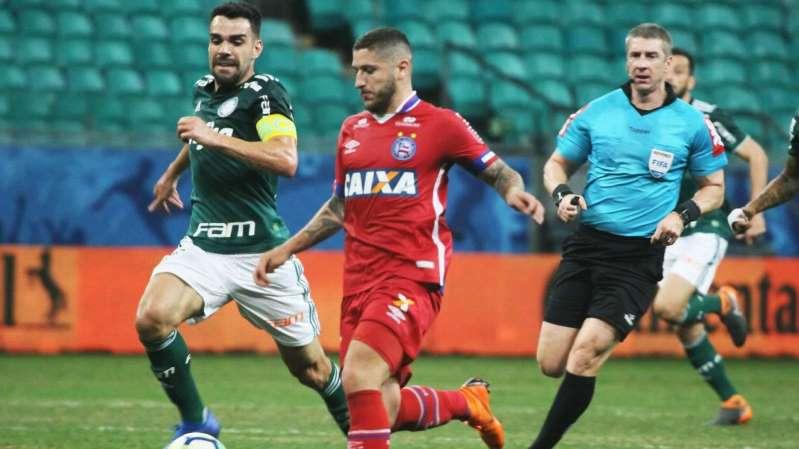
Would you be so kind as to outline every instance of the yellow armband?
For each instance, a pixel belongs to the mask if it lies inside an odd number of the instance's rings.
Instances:
[[[280,114],[272,114],[262,117],[256,124],[256,128],[259,136],[262,141],[266,141],[274,137],[281,136],[297,137],[295,123],[285,116]]]

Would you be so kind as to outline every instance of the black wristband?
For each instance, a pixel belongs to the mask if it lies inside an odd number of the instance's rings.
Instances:
[[[701,211],[699,207],[693,200],[689,199],[677,205],[674,211],[678,213],[682,220],[684,225],[688,225],[689,223],[694,221],[698,219],[701,215]]]
[[[556,206],[558,207],[563,197],[569,194],[573,194],[573,192],[568,185],[564,183],[565,184],[560,184],[554,189],[552,193],[552,197],[554,201]]]

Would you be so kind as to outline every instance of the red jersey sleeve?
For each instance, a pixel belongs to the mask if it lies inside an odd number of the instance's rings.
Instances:
[[[456,112],[447,110],[447,126],[442,128],[446,130],[446,135],[445,140],[447,147],[447,155],[450,159],[476,175],[480,173],[497,160],[498,156],[492,151],[488,147],[477,133],[471,126],[466,119]]]

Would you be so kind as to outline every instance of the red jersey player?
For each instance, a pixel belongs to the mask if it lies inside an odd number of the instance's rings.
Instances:
[[[263,254],[254,277],[262,286],[269,282],[267,274],[294,254],[315,245],[343,227],[346,233],[340,355],[343,362],[342,376],[351,418],[347,449],[388,449],[392,430],[424,430],[458,418],[478,430],[487,447],[501,449],[504,444],[504,430],[489,408],[488,383],[473,377],[457,390],[445,391],[419,386],[404,387],[410,376],[410,363],[417,357],[423,337],[440,309],[445,276],[452,249],[452,237],[444,219],[448,169],[456,162],[495,188],[510,206],[542,223],[544,208],[534,196],[526,192],[521,176],[490,151],[468,123],[453,111],[433,106],[417,97],[411,86],[411,48],[403,32],[392,28],[378,28],[360,37],[353,46],[353,66],[356,72],[355,86],[359,89],[366,111],[347,118],[341,128],[337,149],[334,194],[303,229],[285,243]]]

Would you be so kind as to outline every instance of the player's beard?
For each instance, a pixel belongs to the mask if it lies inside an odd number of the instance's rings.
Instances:
[[[371,103],[364,102],[364,108],[368,111],[378,115],[383,115],[387,113],[391,101],[396,91],[396,83],[392,76],[392,79],[381,89],[373,93],[373,99]]]
[[[221,87],[225,87],[229,88],[238,85],[242,80],[242,78],[245,72],[247,71],[238,65],[232,66],[223,66],[229,68],[235,68],[235,70],[231,70],[230,75],[222,75],[216,70],[220,67],[215,64],[213,68],[213,75],[217,84]]]

